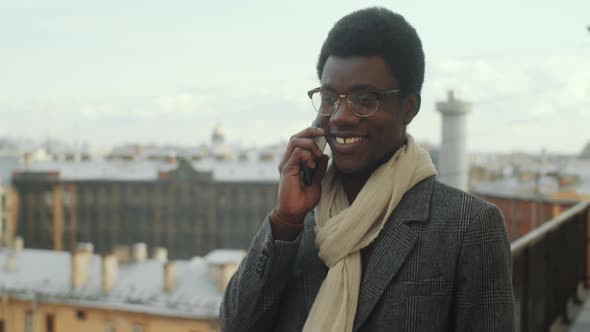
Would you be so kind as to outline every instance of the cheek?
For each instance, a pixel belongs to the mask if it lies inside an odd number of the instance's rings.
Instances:
[[[328,128],[329,122],[330,117],[324,116],[318,114],[316,118],[316,119],[320,125],[320,127],[324,129],[325,130]]]
[[[384,119],[376,124],[374,126],[375,130],[375,134],[373,142],[375,147],[376,148],[372,149],[377,158],[379,158],[386,154],[390,152],[394,149],[401,144],[404,136],[403,126],[400,121],[395,121],[390,118],[388,119]]]

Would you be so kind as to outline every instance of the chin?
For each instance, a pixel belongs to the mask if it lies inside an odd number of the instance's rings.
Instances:
[[[356,160],[355,161],[351,160],[344,161],[334,160],[334,166],[338,172],[344,175],[350,175],[350,176],[366,174],[370,168],[367,165]]]
[[[333,156],[333,164],[336,169],[340,174],[345,175],[351,177],[368,178],[377,168],[390,158],[384,159],[380,162],[376,162],[373,158],[366,158],[369,156],[361,156],[357,155],[355,156],[345,156],[345,158],[342,156]]]

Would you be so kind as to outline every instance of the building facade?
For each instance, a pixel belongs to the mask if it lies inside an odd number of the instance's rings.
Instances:
[[[215,332],[220,331],[218,322],[211,320],[205,320],[167,317],[134,312],[99,308],[85,307],[77,305],[61,304],[22,300],[11,298],[4,301],[0,307],[0,332],[20,331],[27,332],[45,331],[49,332],[62,331],[107,332],[156,332],[160,331],[173,332]]]
[[[500,210],[504,216],[509,237],[513,241],[554,218],[563,212],[575,205],[578,201],[574,200],[558,199],[547,198],[549,197],[518,195],[509,195],[490,192],[473,192],[477,196],[496,205]]]
[[[246,249],[268,212],[275,206],[278,186],[278,172],[273,164],[251,161],[193,162],[182,159],[164,161],[92,161],[43,165],[18,171],[13,174],[14,200],[17,204],[14,215],[15,228],[11,235],[23,237],[28,246],[41,249],[72,250],[78,242],[92,242],[99,253],[107,253],[117,245],[144,242],[151,247],[163,246],[168,248],[169,256],[176,258],[187,258],[204,254],[216,248]]]
[[[8,228],[9,222],[9,213],[8,206],[9,208],[8,200],[9,194],[3,184],[0,177],[0,245],[3,245],[6,241],[7,234],[9,234]]]

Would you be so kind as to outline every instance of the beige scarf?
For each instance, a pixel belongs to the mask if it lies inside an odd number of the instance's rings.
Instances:
[[[351,205],[349,203],[333,165],[328,170],[323,180],[321,199],[316,209],[316,245],[319,249],[319,256],[329,269],[327,276],[323,282],[304,326],[304,332],[345,332],[352,331],[358,302],[362,271],[360,250],[370,244],[377,236],[405,193],[419,182],[437,173],[427,152],[416,145],[412,137],[409,134],[407,144],[398,150],[390,160],[375,170]]]

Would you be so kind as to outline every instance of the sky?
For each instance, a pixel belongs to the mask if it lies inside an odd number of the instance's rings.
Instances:
[[[469,151],[486,152],[579,153],[590,139],[590,1],[389,1],[268,1],[122,0],[116,1],[0,0],[0,136],[43,140],[49,138],[104,147],[129,142],[193,146],[208,142],[214,127],[221,125],[229,141],[246,146],[263,146],[284,140],[309,125],[315,114],[305,92],[319,85],[315,70],[319,50],[329,30],[338,19],[355,10],[376,5],[399,12],[416,28],[422,40],[426,57],[426,71],[421,110],[408,129],[418,140],[439,144],[441,137],[441,116],[434,103],[446,100],[448,90],[453,89],[457,98],[473,103],[473,111],[468,115],[467,146]]]

